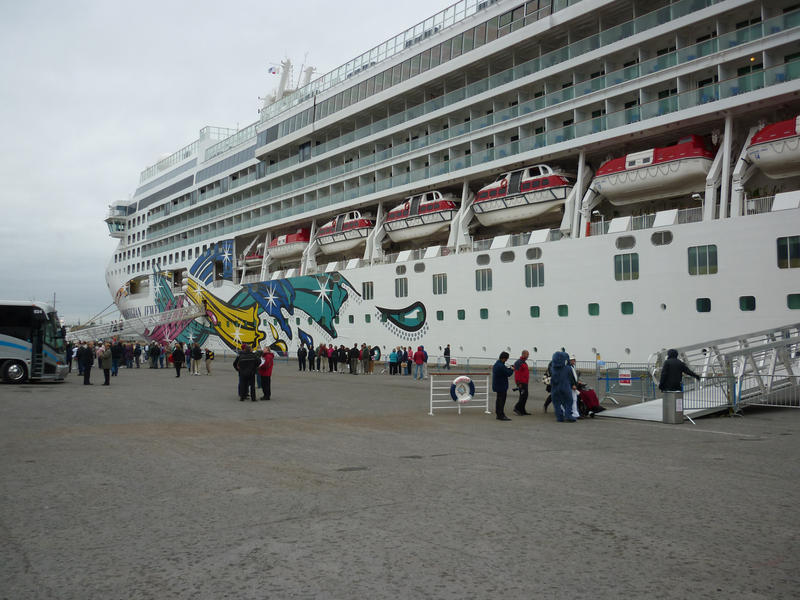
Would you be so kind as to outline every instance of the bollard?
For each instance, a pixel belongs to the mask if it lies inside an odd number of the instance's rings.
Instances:
[[[682,392],[677,391],[671,392],[663,392],[662,409],[662,422],[668,424],[681,424],[683,421],[683,403]]]

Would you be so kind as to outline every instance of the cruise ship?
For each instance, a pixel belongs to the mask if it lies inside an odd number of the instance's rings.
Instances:
[[[141,330],[147,338],[238,350],[243,343],[292,353],[302,344],[371,345],[386,354],[397,346],[423,346],[434,361],[449,343],[454,362],[528,349],[533,359],[545,359],[562,346],[582,360],[646,361],[656,351],[798,322],[800,307],[800,7],[795,0],[618,0],[461,0],[318,78],[307,68],[293,90],[290,62],[282,63],[280,86],[263,104],[254,123],[237,130],[204,126],[195,140],[144,170],[131,200],[111,204],[105,221],[119,243],[106,268],[107,288],[126,321],[188,306],[197,309],[184,319]]]

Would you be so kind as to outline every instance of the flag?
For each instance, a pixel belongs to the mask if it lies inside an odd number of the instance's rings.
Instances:
[[[271,74],[278,74],[279,70],[279,67],[271,66],[270,68],[269,66],[268,73]]]

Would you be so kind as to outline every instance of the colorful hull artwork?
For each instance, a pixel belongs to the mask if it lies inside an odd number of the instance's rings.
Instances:
[[[342,307],[351,297],[360,302],[360,295],[340,273],[325,273],[238,285],[226,279],[232,275],[230,241],[215,244],[198,257],[189,269],[184,294],[176,298],[170,280],[158,271],[153,273],[155,303],[160,313],[191,304],[204,307],[205,317],[161,325],[144,333],[147,338],[163,342],[206,343],[210,336],[215,336],[230,349],[239,350],[243,344],[258,347],[267,346],[284,355],[288,350],[290,339],[316,346],[315,334],[328,340],[338,338],[336,325]],[[409,306],[396,309],[379,307],[377,315],[386,326],[410,340],[419,338],[427,328],[425,307],[419,301]],[[308,331],[290,321],[290,317],[299,317],[302,312]]]

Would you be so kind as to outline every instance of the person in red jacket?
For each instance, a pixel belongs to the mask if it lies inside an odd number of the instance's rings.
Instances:
[[[257,370],[260,377],[263,395],[261,399],[264,400],[271,400],[271,378],[274,361],[274,355],[269,347],[266,347],[263,352],[261,362]]]
[[[529,355],[528,350],[523,350],[520,357],[514,364],[514,379],[519,391],[519,399],[514,407],[513,411],[517,416],[530,415],[526,410],[526,404],[528,396],[529,373],[529,369],[526,361]]]
[[[414,369],[414,379],[423,379],[423,365],[425,361],[425,353],[420,345],[417,350],[413,355]]]

